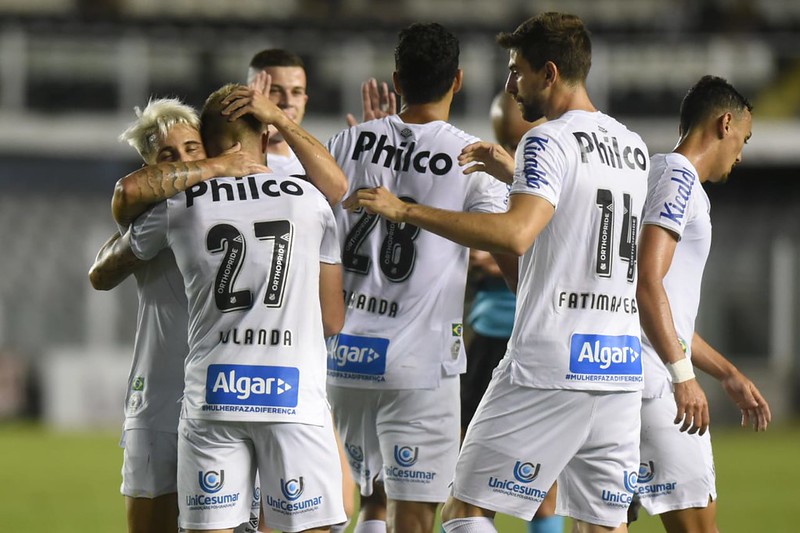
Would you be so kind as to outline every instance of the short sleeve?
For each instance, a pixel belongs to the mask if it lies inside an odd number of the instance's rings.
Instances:
[[[540,196],[549,201],[553,205],[557,207],[566,170],[566,156],[562,147],[554,137],[548,134],[547,129],[541,126],[532,129],[525,135],[518,146],[515,157],[516,165],[510,194],[528,194]]]
[[[320,262],[332,264],[337,264],[341,263],[341,252],[337,226],[333,212],[328,204],[324,203],[322,210],[323,234],[320,249]]]
[[[160,251],[168,246],[167,236],[168,228],[168,219],[167,202],[161,202],[148,211],[139,216],[134,222],[131,227],[130,243],[132,251],[136,257],[142,260],[149,260],[156,256]]]
[[[475,172],[469,176],[468,188],[465,200],[464,211],[494,213],[507,211],[509,186],[502,182],[483,172]]]
[[[648,183],[648,195],[645,203],[643,223],[658,225],[675,233],[679,239],[681,238],[691,213],[691,203],[693,195],[693,188],[697,186],[698,180],[695,172],[686,166],[679,164],[665,166],[662,171],[653,170]]]

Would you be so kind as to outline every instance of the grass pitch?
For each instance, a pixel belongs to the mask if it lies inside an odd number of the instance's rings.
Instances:
[[[44,532],[53,533],[113,533],[126,531],[124,504],[119,492],[122,451],[118,446],[119,432],[66,433],[53,431],[39,425],[15,424],[0,425],[0,528],[3,532],[14,533]],[[719,499],[718,524],[721,531],[727,533],[751,533],[756,532],[787,533],[797,531],[793,510],[800,496],[794,481],[800,477],[800,423],[775,426],[762,435],[736,428],[717,428],[713,432]],[[522,533],[527,530],[521,521],[499,516],[495,524],[501,533]],[[639,533],[662,532],[659,520],[643,515],[630,531]]]

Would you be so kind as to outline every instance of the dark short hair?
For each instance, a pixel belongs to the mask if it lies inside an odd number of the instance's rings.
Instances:
[[[683,99],[680,108],[680,125],[679,129],[680,135],[684,135],[692,128],[708,118],[722,113],[731,112],[738,115],[746,111],[750,112],[753,108],[751,103],[730,84],[725,78],[709,75],[705,75],[689,90]]]
[[[584,83],[591,66],[591,44],[590,35],[580,18],[574,15],[554,12],[547,12],[528,19],[520,25],[511,33],[500,33],[497,37],[498,44],[504,48],[517,50],[533,69],[540,70],[546,62],[551,61],[558,67],[561,77],[567,81]]]
[[[254,55],[250,62],[249,67],[258,70],[262,70],[271,67],[296,67],[305,68],[303,60],[297,55],[283,49],[265,49]]]
[[[419,104],[439,101],[452,86],[457,74],[459,61],[459,43],[457,38],[438,23],[415,23],[399,32],[397,45],[395,49],[395,67],[401,92],[405,101],[410,104]]]

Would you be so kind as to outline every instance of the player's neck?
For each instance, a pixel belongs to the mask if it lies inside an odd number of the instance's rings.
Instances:
[[[583,85],[573,86],[562,86],[554,90],[551,96],[548,108],[544,112],[548,120],[553,120],[558,118],[569,111],[577,111],[596,112],[597,110],[591,101],[587,92]]]
[[[453,94],[448,92],[440,101],[417,104],[403,104],[401,111],[398,115],[405,123],[414,124],[423,124],[435,121],[449,121],[450,110]]]
[[[291,151],[289,145],[286,141],[283,140],[279,141],[270,141],[267,146],[267,155],[274,155],[286,157],[290,155]]]
[[[708,180],[716,157],[716,152],[714,148],[714,139],[704,138],[703,132],[695,130],[680,140],[674,151],[686,157],[694,167],[698,174],[699,181],[702,183]]]

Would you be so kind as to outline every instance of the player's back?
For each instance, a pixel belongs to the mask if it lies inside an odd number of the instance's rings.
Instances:
[[[609,116],[598,112],[571,111],[528,132],[519,145],[516,157],[517,167],[512,193],[534,194],[545,198],[555,206],[554,216],[521,259],[516,320],[509,348],[513,361],[512,371],[520,383],[543,388],[560,388],[624,390],[641,388],[641,367],[638,313],[635,300],[636,262],[636,244],[647,187],[648,151],[640,137]]]
[[[189,306],[189,355],[186,366],[186,390],[183,415],[194,418],[285,421],[320,424],[325,414],[325,351],[319,295],[319,262],[339,262],[334,217],[325,199],[313,186],[299,179],[278,177],[270,173],[238,178],[222,178],[204,182],[166,201],[166,218],[152,222],[166,224],[166,239],[175,256],[184,280]]]
[[[463,371],[464,358],[460,335],[468,254],[466,248],[409,224],[397,224],[365,212],[350,213],[340,208],[335,211],[342,244],[346,313],[345,325],[329,360],[331,382],[343,386],[403,388],[422,388],[436,386],[443,366],[447,374]],[[464,147],[477,139],[443,121],[407,125],[397,115],[368,122],[342,132],[330,141],[329,148],[350,180],[349,195],[361,188],[383,186],[406,201],[457,211],[504,211],[507,187],[482,172],[465,176],[457,162],[458,155]],[[353,354],[371,350],[366,358]]]

